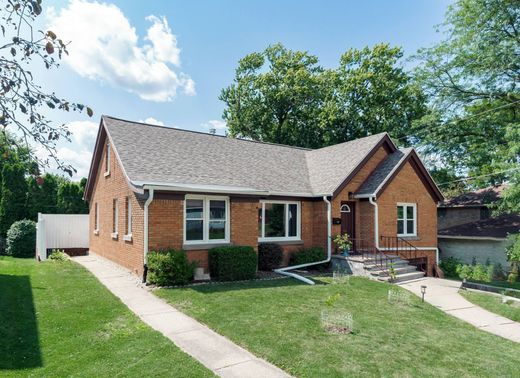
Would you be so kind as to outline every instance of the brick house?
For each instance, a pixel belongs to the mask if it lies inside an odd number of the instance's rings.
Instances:
[[[286,265],[289,253],[301,247],[321,246],[326,250],[331,247],[330,236],[346,232],[357,240],[364,240],[381,252],[395,251],[400,241],[414,246],[416,254],[424,258],[426,271],[431,273],[437,257],[437,203],[444,199],[414,149],[398,149],[387,134],[383,133],[316,150],[243,140],[202,133],[139,123],[103,116],[101,120],[85,193],[90,209],[90,250],[129,268],[138,275],[144,275],[147,252],[170,247],[187,250],[189,260],[196,260],[201,268],[208,269],[207,250],[213,246],[228,245],[248,245],[256,248],[261,242],[273,242],[283,246]]]

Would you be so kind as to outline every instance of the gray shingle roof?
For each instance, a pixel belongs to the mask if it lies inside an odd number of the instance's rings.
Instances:
[[[392,153],[379,165],[362,185],[356,193],[357,196],[364,196],[376,194],[378,190],[391,176],[394,171],[408,155],[412,152],[413,148],[403,148]]]
[[[176,184],[231,187],[247,190],[264,191],[273,194],[279,193],[314,196],[332,193],[374,147],[385,137],[386,133],[379,134],[325,148],[314,150],[224,137],[172,128],[149,125],[104,116],[102,120],[129,179],[135,186],[158,183],[172,185]]]

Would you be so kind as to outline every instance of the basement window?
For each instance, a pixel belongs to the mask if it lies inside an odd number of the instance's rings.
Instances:
[[[259,208],[258,221],[259,241],[275,241],[300,240],[300,230],[301,226],[300,215],[300,202],[272,201],[261,201],[261,207]]]
[[[417,236],[417,205],[414,203],[397,203],[397,236]]]
[[[187,195],[185,198],[184,225],[184,244],[215,243],[229,243],[229,197],[211,196]]]

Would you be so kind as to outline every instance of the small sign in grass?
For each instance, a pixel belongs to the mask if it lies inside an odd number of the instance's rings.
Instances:
[[[388,302],[391,304],[398,304],[411,305],[411,296],[408,292],[400,290],[395,290],[392,289],[388,290]]]

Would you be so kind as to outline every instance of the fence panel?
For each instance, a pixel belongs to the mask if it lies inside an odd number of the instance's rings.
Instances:
[[[37,253],[41,260],[46,260],[47,249],[67,249],[88,248],[89,244],[89,218],[88,214],[42,214],[38,214],[37,235],[36,247]]]

